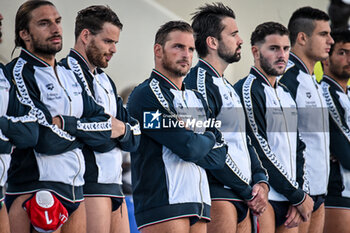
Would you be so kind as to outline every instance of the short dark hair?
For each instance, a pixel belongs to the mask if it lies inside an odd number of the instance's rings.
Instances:
[[[159,44],[163,46],[168,39],[168,35],[170,32],[177,31],[193,33],[193,29],[192,28],[187,22],[181,21],[169,21],[161,26],[157,32],[155,38],[155,44]]]
[[[290,19],[288,24],[288,28],[290,33],[290,39],[292,47],[295,43],[299,32],[303,32],[307,34],[309,36],[311,36],[315,28],[315,24],[314,21],[316,20],[321,21],[329,21],[329,17],[327,13],[318,9],[314,8],[307,6],[309,7],[303,7],[296,10],[292,15]]]
[[[283,36],[281,35],[289,35],[289,32],[287,28],[281,24],[276,22],[266,22],[257,26],[253,32],[252,33],[250,41],[252,46],[260,43],[264,43],[265,41],[266,36],[276,34]]]
[[[20,34],[19,36],[20,31],[25,30],[29,31],[29,23],[31,19],[31,12],[36,9],[40,7],[45,5],[49,5],[54,6],[52,2],[44,0],[30,0],[25,2],[19,7],[19,8],[16,14],[15,21],[15,48],[18,47],[26,48],[24,41],[21,39]]]
[[[76,18],[75,25],[75,39],[77,40],[79,36],[83,29],[87,29],[94,35],[98,34],[102,29],[105,22],[106,23],[107,22],[112,24],[116,26],[121,29],[122,29],[123,25],[116,14],[109,6],[97,5],[93,5],[79,11]]]
[[[198,8],[198,11],[193,13],[192,22],[192,27],[194,31],[195,39],[195,46],[199,57],[204,57],[208,54],[208,50],[206,42],[206,38],[209,36],[216,37],[219,41],[221,38],[220,34],[224,29],[224,25],[222,25],[222,19],[225,17],[230,17],[235,19],[235,15],[232,9],[225,5],[221,3],[214,3],[212,4],[207,4],[203,6]]]
[[[331,49],[330,50],[329,55],[332,55],[334,48],[335,44],[340,43],[350,43],[350,30],[348,29],[337,29],[331,32],[331,37],[333,38],[334,42],[335,43],[331,45]]]

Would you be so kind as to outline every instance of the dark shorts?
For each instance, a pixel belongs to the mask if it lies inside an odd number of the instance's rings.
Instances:
[[[331,208],[346,209],[350,209],[350,198],[338,196],[326,196],[325,199],[325,208]]]
[[[313,212],[317,211],[321,205],[325,202],[325,195],[317,195],[313,196],[309,196],[313,199],[314,202],[314,205]]]
[[[85,183],[83,187],[83,190],[84,196],[107,196],[123,198],[125,197],[122,189],[122,185],[120,184],[109,184],[93,183],[89,182],[91,183]]]
[[[151,225],[173,220],[183,218],[189,218],[191,226],[197,222],[197,221],[202,220],[210,221],[210,206],[206,204],[196,203],[183,203],[179,204],[174,204],[158,207],[153,208],[139,213],[135,213],[136,222],[139,230],[144,227],[151,226]]]
[[[238,200],[234,200],[222,199],[216,198],[218,199],[212,199],[212,201],[227,201],[234,205],[236,209],[237,213],[237,219],[238,223],[242,222],[246,217],[249,209],[245,202]]]
[[[273,208],[274,209],[275,219],[275,224],[276,228],[282,225],[287,220],[286,216],[288,212],[290,204],[290,202],[286,201],[273,201],[269,200],[269,202]]]
[[[236,209],[237,213],[237,217],[238,223],[239,223],[245,219],[247,215],[248,211],[248,207],[242,199],[241,197],[236,194],[233,190],[229,188],[225,188],[223,184],[217,183],[210,183],[210,190],[211,200],[214,201],[227,201],[234,205]]]
[[[79,207],[80,203],[81,202],[73,202],[75,203],[66,200],[55,194],[56,193],[51,192],[62,204],[66,209],[67,209],[69,216]],[[11,207],[13,203],[17,197],[22,196],[20,195],[11,195],[7,194],[5,198],[5,202],[7,209],[8,213],[9,212]],[[30,199],[34,194],[33,192],[32,195],[27,199]],[[26,202],[26,201],[27,200],[23,201]]]
[[[122,204],[124,200],[124,198],[122,197],[107,196],[105,195],[84,195],[85,198],[92,197],[107,197],[111,198],[112,204],[112,212],[117,210]]]
[[[122,185],[118,184],[105,184],[95,183],[89,182],[91,183],[85,183],[83,187],[84,197],[110,197],[112,200],[112,211],[114,211],[118,209],[121,205],[125,197],[123,192],[122,189]]]

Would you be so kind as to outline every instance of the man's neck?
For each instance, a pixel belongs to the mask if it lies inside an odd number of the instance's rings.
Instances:
[[[331,72],[327,70],[326,71],[325,69],[324,74],[330,77],[331,78],[340,85],[345,93],[347,93],[347,86],[348,86],[347,84],[349,80],[350,79],[342,79],[338,77]]]
[[[314,67],[317,61],[314,60],[307,57],[305,53],[299,48],[294,47],[291,49],[291,53],[292,51],[306,66],[308,70],[309,74],[313,74],[314,70]]]
[[[275,88],[276,82],[276,76],[272,76],[264,74],[267,78],[271,85],[271,86]]]
[[[77,44],[74,46],[74,50],[76,50],[85,60],[88,66],[91,73],[95,73],[94,72],[96,68],[96,66],[95,66],[89,62],[89,61],[86,54],[85,48]]]
[[[255,63],[254,67],[262,74],[267,78],[269,82],[272,87],[275,87],[276,81],[276,76],[274,76],[266,74],[266,72],[262,69],[260,65]]]
[[[183,81],[183,77],[180,77],[176,76],[162,67],[157,67],[156,65],[155,70],[156,70],[166,77],[167,78],[176,85],[177,88],[181,90],[182,88]]]
[[[49,54],[45,54],[35,53],[34,51],[28,50],[28,51],[36,56],[47,63],[48,64],[53,67],[55,66],[55,55]]]
[[[219,74],[222,77],[228,65],[228,63],[224,61],[220,58],[218,56],[211,54],[206,55],[208,56],[201,58],[210,64]]]

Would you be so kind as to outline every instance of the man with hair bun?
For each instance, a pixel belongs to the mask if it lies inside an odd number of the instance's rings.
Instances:
[[[222,122],[221,130],[228,145],[228,151],[224,168],[220,170],[208,170],[207,174],[209,179],[211,199],[212,200],[211,215],[212,220],[208,225],[208,232],[237,233],[251,232],[251,225],[250,212],[258,216],[265,211],[267,204],[267,196],[269,189],[267,174],[261,163],[255,150],[245,132],[245,116],[240,99],[233,87],[224,76],[224,72],[229,64],[240,61],[241,54],[241,46],[243,42],[240,37],[233,9],[220,3],[202,5],[193,15],[192,24],[195,35],[196,50],[199,56],[199,61],[186,77],[185,82],[188,86],[200,92],[217,119]]]

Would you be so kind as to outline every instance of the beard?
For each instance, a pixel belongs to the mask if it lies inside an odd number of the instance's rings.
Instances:
[[[99,52],[101,51],[96,45],[95,40],[92,40],[86,49],[86,55],[88,59],[89,62],[95,66],[100,68],[104,68],[108,67],[108,62],[105,58],[104,56],[107,55],[113,55],[111,54],[103,53]]]
[[[242,47],[240,45],[238,46],[233,54],[229,52],[230,50],[223,44],[225,43],[219,42],[218,52],[218,56],[226,62],[230,64],[239,61],[241,57],[241,54],[236,51]]]
[[[167,56],[165,52],[163,58],[162,63],[162,67],[170,73],[171,73],[176,77],[182,77],[186,75],[188,73],[190,66],[185,70],[182,70],[178,68],[176,68],[175,64],[170,61]],[[185,60],[180,60],[182,61],[175,61],[177,62],[175,63],[184,61]],[[187,59],[186,61],[188,62]]]
[[[329,59],[329,68],[331,73],[336,76],[336,78],[340,79],[341,80],[348,80],[350,77],[350,72],[345,71],[345,68],[348,68],[348,66],[341,67],[334,63],[333,63],[331,59]]]
[[[261,68],[262,68],[267,75],[274,76],[278,76],[283,74],[285,69],[281,70],[283,71],[278,71],[277,69],[273,68],[273,67],[269,62],[267,58],[265,57],[260,53],[260,58],[259,60]],[[282,60],[278,60],[275,62],[279,62]]]
[[[41,40],[37,39],[31,34],[31,38],[33,43],[33,49],[34,53],[35,53],[43,55],[54,55],[62,49],[62,40],[60,44],[54,45],[53,45],[49,43],[43,43]],[[45,40],[46,41],[48,41],[54,37],[60,37],[61,39],[63,38],[59,35],[55,35]]]

